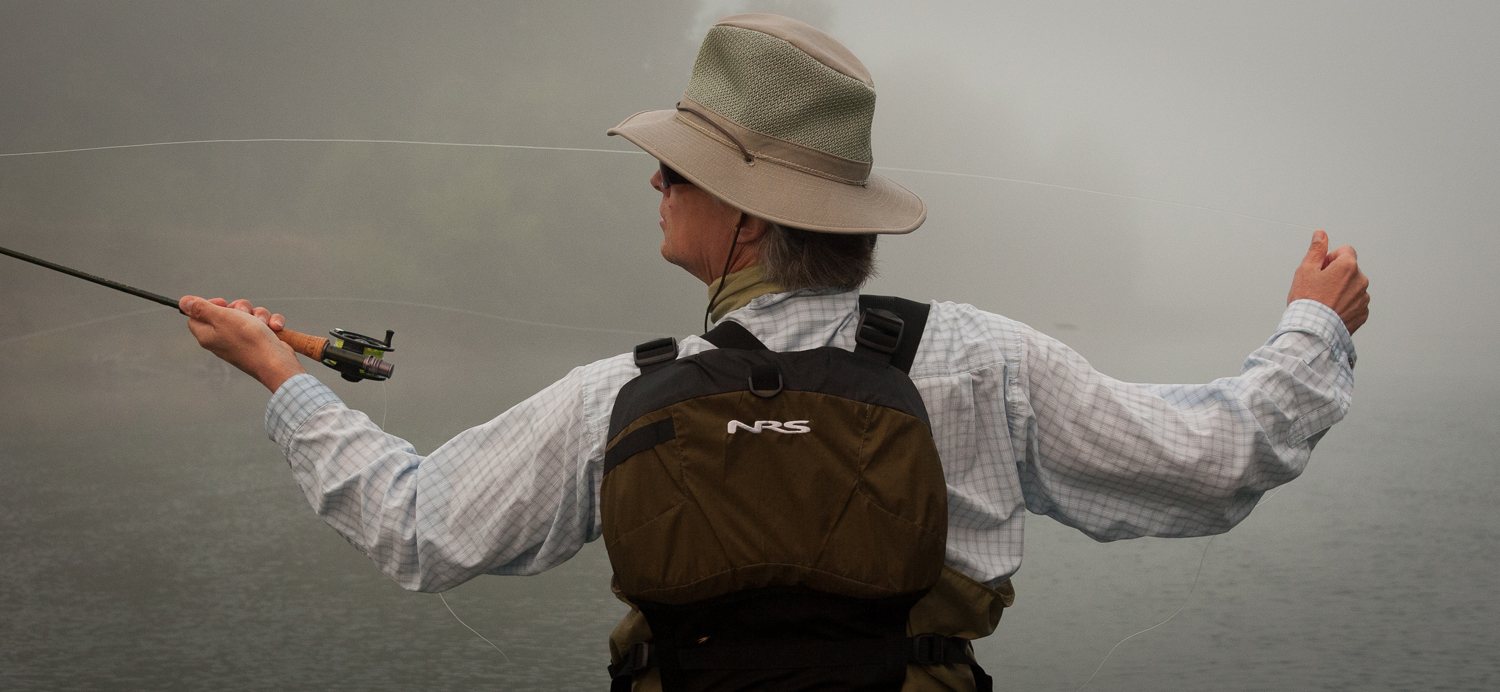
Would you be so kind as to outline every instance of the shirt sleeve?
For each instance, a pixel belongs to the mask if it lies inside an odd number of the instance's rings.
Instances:
[[[449,589],[480,574],[535,574],[562,563],[599,535],[595,497],[609,409],[620,380],[634,374],[633,366],[617,357],[573,370],[569,375],[493,419],[460,434],[424,457],[406,441],[385,433],[364,414],[346,407],[331,390],[306,373],[288,380],[274,393],[265,413],[268,435],[280,446],[310,504],[321,517],[404,589],[434,592]]]
[[[1310,299],[1289,304],[1275,333],[1265,345],[1251,353],[1238,376],[1197,385],[1154,385],[1125,383],[1098,373],[1078,354],[1056,340],[1028,328],[1022,334],[1021,374],[1032,416],[1019,464],[1023,495],[1028,510],[1052,517],[1100,541],[1146,536],[1195,536],[1225,532],[1247,516],[1264,492],[1300,475],[1320,437],[1346,414],[1352,398],[1355,346],[1335,311]]]

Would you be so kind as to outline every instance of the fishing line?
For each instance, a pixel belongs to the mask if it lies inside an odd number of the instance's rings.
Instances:
[[[439,592],[438,596],[451,615],[462,625],[501,654],[507,663],[511,662],[507,655],[493,642],[462,620],[447,601],[443,593]],[[382,418],[380,428],[384,433],[389,411],[389,401],[387,388],[389,384],[389,379],[381,381],[381,386],[383,405]]]
[[[1206,543],[1191,585],[1189,592],[1177,610],[1161,622],[1127,636],[1118,641],[1107,653],[1090,676],[1075,692],[1079,692],[1093,680],[1110,657],[1125,641],[1160,627],[1170,621],[1183,611],[1188,604],[1199,582],[1208,551],[1217,535],[1215,535]],[[1278,487],[1257,503],[1257,507],[1262,506],[1278,493],[1285,485]]]
[[[1154,625],[1123,638],[1112,647],[1090,676],[1078,689],[1079,692],[1091,682],[1117,648],[1126,641],[1136,636],[1153,630],[1169,622],[1186,607],[1196,589],[1209,548],[1216,536],[1210,538],[1204,549],[1189,592],[1178,609],[1164,620]]]
[[[39,331],[12,337],[0,340],[0,346],[5,346],[9,344],[36,337],[76,328],[134,316],[160,312],[159,308],[148,308],[120,314],[90,319],[81,322],[49,328]]]
[[[0,157],[14,157],[153,147],[206,144],[247,143],[342,143],[408,145],[478,148],[488,148],[605,153],[635,155],[645,155],[644,151],[609,149],[473,143],[397,140],[311,138],[251,138],[247,139],[219,139],[172,141],[117,145],[26,152],[0,153]]]
[[[170,141],[22,152],[0,153],[0,158],[88,152],[109,150],[208,144],[265,143],[344,143],[506,149],[637,155],[647,155],[645,151],[612,149],[480,143],[374,139],[310,138],[241,138]],[[1200,205],[1029,180],[979,174],[886,166],[873,166],[879,170],[952,176],[1042,187],[1221,213],[1308,230],[1318,230],[1312,227],[1271,218]]]
[[[442,593],[437,593],[445,606],[453,616],[457,620],[466,628],[491,646],[504,657],[508,664],[510,660],[503,650],[466,623],[453,610]]]
[[[469,625],[458,615],[447,601],[443,593],[439,592],[438,596],[451,615],[462,625],[501,654],[507,663],[511,662],[507,654],[493,642]],[[381,381],[381,387],[383,403],[382,419],[380,427],[383,433],[386,429],[386,423],[389,411],[389,401],[387,389],[389,385],[389,379]]]
[[[381,386],[383,406],[382,420],[380,427],[383,433],[387,430],[386,425],[389,409],[388,385],[389,379],[381,380]]]
[[[1035,181],[978,174],[882,166],[876,166],[876,169],[952,176],[1037,186],[1070,191],[1081,192],[1104,196],[1155,203],[1193,209],[1210,211],[1289,226],[1310,231],[1316,228],[1277,219],[1210,207],[1153,198],[1094,190],[1072,186],[1047,183]]]
[[[596,327],[590,327],[529,320],[485,313],[470,310],[416,302],[357,297],[271,297],[263,299],[267,303],[301,301],[333,301],[362,302],[421,308],[474,316],[530,326],[538,326],[577,331],[631,335],[636,336],[660,336],[659,332],[654,332]]]

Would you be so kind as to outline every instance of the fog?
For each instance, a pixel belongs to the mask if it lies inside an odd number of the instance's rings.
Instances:
[[[880,274],[866,292],[970,303],[1026,322],[1069,343],[1102,372],[1133,382],[1188,382],[1230,375],[1273,332],[1314,227],[1357,249],[1373,294],[1370,322],[1359,331],[1354,409],[1318,446],[1307,472],[1217,539],[1094,542],[1043,517],[1030,516],[1016,605],[977,650],[1003,690],[1076,690],[1105,661],[1086,689],[1488,689],[1500,678],[1497,426],[1500,176],[1500,7],[1492,3],[656,2],[628,3],[252,2],[0,3],[0,245],[161,293],[248,298],[285,314],[292,330],[395,331],[397,374],[388,384],[342,382],[327,368],[312,374],[424,453],[584,364],[656,336],[696,333],[707,297],[699,281],[660,259],[652,159],[604,131],[636,111],[671,107],[685,89],[700,38],[717,17],[741,11],[779,11],[821,27],[858,54],[876,80],[875,167],[925,198],[930,217],[916,233],[880,240]],[[200,349],[174,311],[5,257],[0,261],[0,688],[604,689],[607,633],[624,610],[611,596],[602,544],[540,578],[482,577],[447,594],[452,609],[504,651],[504,657],[456,622],[436,596],[402,592],[314,515],[262,427],[265,389]],[[37,153],[147,143],[251,139],[341,139],[544,147],[537,149],[385,143],[229,142]]]

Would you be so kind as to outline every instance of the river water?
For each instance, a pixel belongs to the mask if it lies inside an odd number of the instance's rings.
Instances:
[[[632,150],[602,131],[637,110],[671,106],[685,85],[698,40],[712,19],[744,8],[787,12],[830,30],[867,62],[881,94],[874,141],[878,166],[994,176],[1008,181],[886,170],[929,202],[930,221],[914,235],[883,240],[876,292],[961,301],[1019,318],[1070,343],[1102,371],[1130,381],[1199,381],[1229,374],[1271,332],[1312,225],[1358,247],[1375,295],[1371,322],[1358,333],[1355,408],[1320,444],[1307,471],[1223,537],[1099,544],[1042,517],[1030,517],[1016,605],[977,650],[1004,690],[1085,690],[1492,689],[1500,684],[1500,512],[1500,374],[1495,363],[1500,162],[1498,52],[1483,30],[1500,18],[1488,6],[1346,5],[1224,6],[987,3],[921,11],[878,3],[550,3],[542,5],[319,3],[65,5],[0,2],[0,154],[193,139],[379,139]],[[435,595],[402,592],[312,513],[262,426],[265,390],[199,349],[173,311],[5,258],[0,292],[0,689],[604,689],[605,637],[624,608],[610,596],[602,544],[539,578],[479,578],[446,594],[448,605],[503,654],[463,627]],[[0,158],[0,244],[162,293],[246,296],[286,314],[294,330],[395,331],[397,376],[386,384],[341,382],[331,370],[315,372],[342,397],[424,451],[500,412],[582,363],[621,352],[650,335],[694,333],[706,295],[693,278],[659,260],[651,160],[641,154],[284,142],[199,144]]]

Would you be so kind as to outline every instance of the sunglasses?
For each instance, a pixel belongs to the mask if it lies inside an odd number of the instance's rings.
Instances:
[[[692,185],[690,181],[664,163],[660,163],[661,182],[661,186],[663,190],[670,189],[671,185],[682,184]]]

